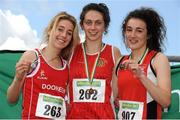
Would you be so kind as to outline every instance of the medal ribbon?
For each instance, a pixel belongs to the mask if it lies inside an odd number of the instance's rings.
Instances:
[[[145,57],[147,54],[149,50],[147,47],[143,54],[141,58],[138,62],[138,64],[142,64],[142,62],[143,62]],[[132,57],[132,52],[130,55],[130,60]]]
[[[93,68],[91,76],[90,75],[90,74],[88,66],[88,60],[86,54],[85,43],[82,43],[83,47],[83,51],[85,62],[86,74],[91,85],[92,85],[94,77],[94,76],[98,62],[98,61],[100,57],[101,49],[100,50],[97,57],[93,66]]]

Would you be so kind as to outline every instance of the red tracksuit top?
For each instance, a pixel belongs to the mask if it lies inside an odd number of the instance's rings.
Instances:
[[[36,68],[33,71],[33,72],[26,76],[25,81],[23,87],[23,101],[22,118],[25,119],[34,119],[41,118],[43,117],[38,117],[35,115],[37,107],[38,99],[38,98],[40,95],[41,94],[47,94],[47,96],[43,97],[43,100],[46,101],[46,105],[44,106],[40,106],[40,112],[42,112],[46,117],[46,115],[50,115],[58,118],[62,113],[60,112],[66,112],[66,109],[62,109],[58,107],[51,104],[53,101],[56,105],[57,102],[58,104],[61,103],[62,102],[63,106],[65,104],[64,101],[59,102],[59,99],[53,98],[51,96],[61,97],[61,99],[64,99],[68,78],[68,68],[65,61],[61,58],[61,59],[63,63],[63,68],[60,69],[54,68],[47,63],[43,57],[40,51],[36,49],[35,51],[38,57],[38,60]]]
[[[146,89],[141,82],[141,81],[136,78],[130,70],[122,70],[118,69],[117,73],[118,79],[118,93],[119,100],[123,100],[135,102],[143,102],[144,105],[142,114],[143,118],[141,119],[160,119],[161,117],[161,106],[151,97]],[[144,65],[145,74],[151,79],[149,80],[156,81],[157,83],[156,77],[152,67],[151,63],[150,63],[153,58],[156,54],[158,52],[152,51],[148,51],[142,63],[143,67]],[[121,64],[124,60],[129,59],[129,56],[126,56],[120,60],[120,62]],[[151,77],[154,76],[155,76],[155,77]]]
[[[101,50],[100,56],[95,73],[94,78],[97,79],[97,83],[103,84],[104,82],[104,87],[101,87],[95,93],[90,96],[89,95],[87,90],[85,87],[82,89],[77,89],[76,93],[75,91],[75,86],[74,84],[76,79],[80,79],[79,83],[83,83],[81,80],[83,81],[83,79],[87,79],[85,63],[82,46],[82,44],[81,44],[79,45],[78,45],[74,53],[70,62],[70,80],[69,85],[70,105],[70,110],[67,114],[67,118],[84,119],[111,119],[115,118],[114,112],[110,100],[112,96],[111,79],[112,81],[112,72],[114,67],[114,63],[113,52],[112,46],[105,44]],[[90,74],[92,73],[93,66],[98,55],[97,56],[98,52],[97,54],[86,55],[88,60],[88,66]],[[104,99],[98,100],[102,102],[96,102],[97,98],[102,98],[103,95]],[[84,83],[84,84],[87,82],[88,85],[89,81],[84,81]],[[97,95],[99,92],[99,90],[102,94]],[[101,81],[102,83],[99,82]],[[82,101],[84,100],[85,102]]]

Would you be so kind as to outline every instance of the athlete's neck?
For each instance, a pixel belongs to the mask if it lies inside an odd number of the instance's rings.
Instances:
[[[102,41],[85,41],[84,45],[85,44],[86,53],[89,54],[93,54],[97,53],[101,51],[103,45]]]
[[[141,48],[143,49],[133,50],[131,54],[131,59],[137,61],[138,63],[146,51],[147,48]]]
[[[50,49],[49,50],[47,46],[46,48],[43,49],[41,53],[48,64],[49,64],[56,68],[60,68],[64,65],[62,65],[62,61],[61,61],[59,53],[56,51],[56,52]]]

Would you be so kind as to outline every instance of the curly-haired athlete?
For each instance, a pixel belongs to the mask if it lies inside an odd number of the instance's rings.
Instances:
[[[159,16],[157,12],[151,8],[142,7],[142,8],[131,11],[124,20],[122,26],[122,32],[125,42],[126,46],[131,50],[131,54],[120,58],[117,65],[116,74],[118,78],[117,85],[117,97],[119,105],[119,111],[118,115],[119,119],[161,119],[161,111],[162,107],[166,107],[170,105],[171,91],[170,66],[167,58],[162,52],[162,46],[166,33],[166,28],[164,24],[163,17]]]

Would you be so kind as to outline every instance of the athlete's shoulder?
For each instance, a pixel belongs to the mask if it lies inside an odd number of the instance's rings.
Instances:
[[[25,60],[32,61],[36,59],[36,54],[35,50],[27,50],[29,51],[25,51],[22,55],[20,59],[21,60]]]

